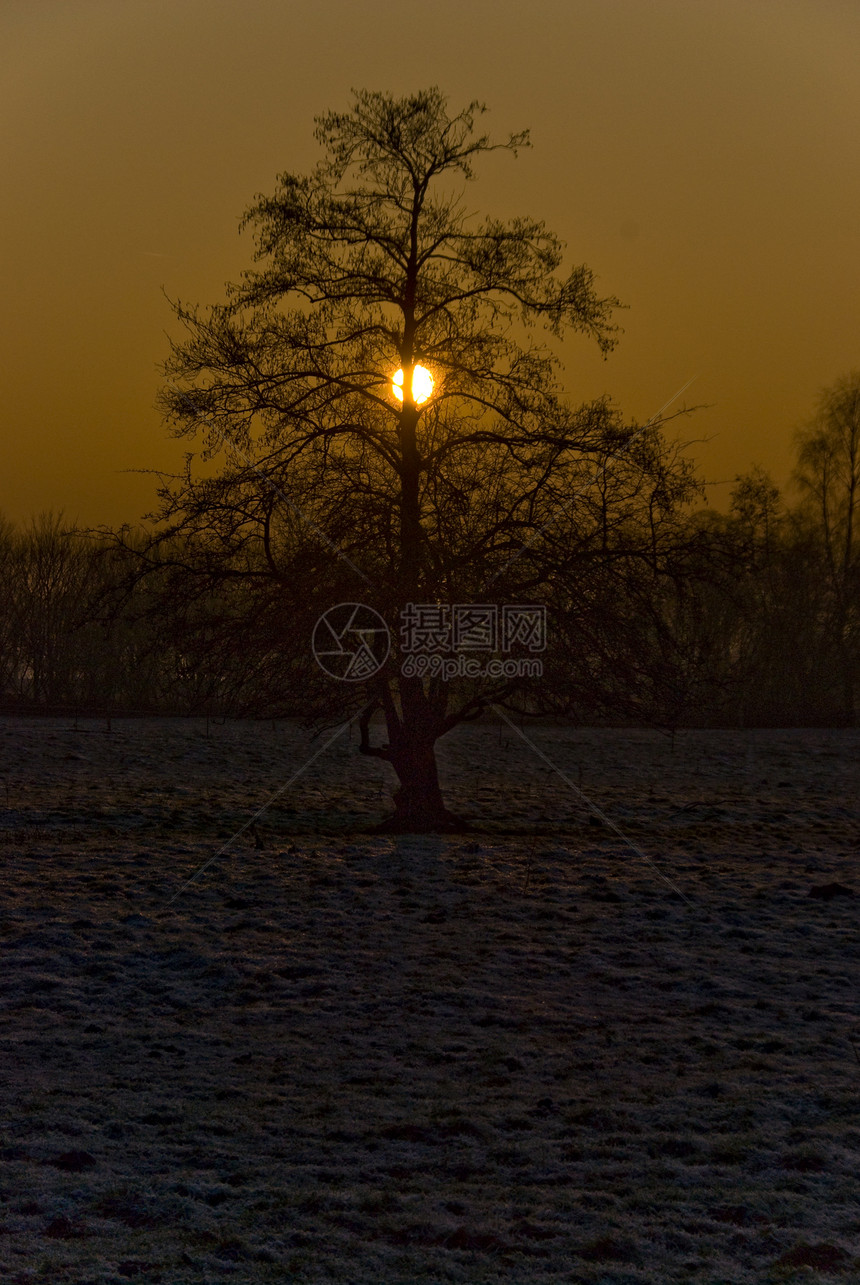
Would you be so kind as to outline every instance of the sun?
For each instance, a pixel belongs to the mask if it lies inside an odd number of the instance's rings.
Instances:
[[[429,371],[423,366],[419,364],[413,367],[412,384],[413,399],[416,405],[421,405],[427,401],[433,393],[434,381]],[[394,375],[392,381],[392,387],[395,397],[402,402],[403,398],[403,387],[404,377],[403,370],[399,369]]]

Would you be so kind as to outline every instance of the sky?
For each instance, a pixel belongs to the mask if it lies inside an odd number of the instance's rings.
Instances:
[[[139,521],[154,505],[156,473],[176,468],[189,444],[170,438],[155,404],[170,338],[181,334],[168,300],[210,304],[251,262],[254,241],[237,224],[257,193],[272,193],[279,172],[309,172],[318,158],[313,117],[348,108],[353,87],[404,94],[438,84],[456,109],[477,97],[489,107],[485,122],[498,137],[529,127],[533,146],[515,160],[505,153],[487,157],[468,196],[480,213],[543,218],[567,245],[568,265],[589,264],[601,292],[624,300],[621,343],[607,360],[582,336],[564,343],[565,386],[577,402],[607,393],[630,419],[646,420],[693,379],[677,402],[701,408],[675,425],[707,482],[709,503],[724,509],[734,477],[759,463],[785,486],[794,460],[793,433],[813,413],[819,390],[860,365],[860,9],[853,0],[508,0],[404,0],[398,5],[362,0],[5,0],[0,8],[0,253],[3,307],[0,316],[0,513],[18,524],[47,509],[85,526]]]

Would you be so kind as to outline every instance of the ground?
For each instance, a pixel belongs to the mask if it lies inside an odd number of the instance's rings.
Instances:
[[[383,763],[358,757],[356,730],[338,737],[286,790],[281,788],[324,743],[295,725],[174,721],[3,720],[0,724],[0,858],[2,866],[0,1033],[0,1278],[4,1282],[323,1283],[359,1285],[465,1282],[489,1285],[847,1282],[860,1279],[858,940],[856,930],[860,731],[658,732],[526,727],[526,734],[567,777],[567,784],[507,725],[471,725],[443,743],[441,772],[450,806],[474,822],[470,836],[394,837],[371,834],[397,784]],[[191,885],[183,886],[280,789],[280,796]],[[627,837],[589,819],[579,788]]]

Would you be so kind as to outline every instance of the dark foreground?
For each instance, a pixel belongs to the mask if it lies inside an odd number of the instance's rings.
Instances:
[[[391,837],[361,833],[384,813],[387,782],[338,744],[175,901],[182,884],[308,757],[299,729],[192,725],[164,722],[82,726],[8,721],[0,725],[7,807],[0,812],[3,965],[0,1085],[0,1278],[4,1282],[161,1282],[501,1283],[844,1282],[860,1279],[860,1058],[857,920],[857,733],[684,733],[673,746],[649,733],[529,730],[548,756],[630,835],[640,852],[593,824],[573,792],[499,728],[472,728],[446,750],[448,796],[478,827],[471,836]]]

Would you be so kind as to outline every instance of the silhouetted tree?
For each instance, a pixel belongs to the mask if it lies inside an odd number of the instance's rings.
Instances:
[[[806,722],[820,695],[812,679],[817,647],[815,611],[811,611],[808,551],[791,514],[767,471],[758,466],[735,479],[726,528],[736,550],[733,574],[723,593],[729,625],[728,636],[735,680],[733,719],[743,725]]]
[[[823,576],[827,591],[826,613],[824,618],[825,638],[838,669],[842,721],[852,726],[856,720],[856,693],[860,660],[860,372],[852,372],[822,391],[815,417],[797,434],[798,462],[793,478],[802,495],[800,516],[807,519],[807,527],[820,547]]]
[[[21,530],[6,532],[4,562],[4,674],[7,694],[40,706],[63,704],[72,697],[85,657],[85,644],[75,628],[81,621],[81,605],[89,590],[90,560],[84,542],[77,538],[61,513],[42,512]]]
[[[800,502],[790,508],[768,474],[758,467],[736,478],[724,534],[735,551],[733,575],[722,586],[717,600],[727,625],[727,652],[731,655],[734,687],[733,719],[751,725],[852,723],[858,663],[857,609],[858,579],[856,516],[860,437],[857,409],[860,380],[850,376],[822,394],[817,416],[797,434],[798,462],[793,479],[800,492]]]
[[[382,93],[356,93],[351,111],[322,116],[316,132],[324,157],[309,176],[281,175],[274,196],[258,198],[242,222],[256,233],[256,264],[216,307],[175,306],[186,333],[165,367],[164,409],[177,435],[201,435],[203,462],[219,457],[217,472],[187,457],[185,472],[161,488],[157,543],[183,541],[182,559],[163,561],[168,591],[190,603],[234,585],[242,611],[224,616],[242,627],[241,654],[272,678],[298,678],[321,712],[361,711],[361,750],[388,760],[400,780],[393,829],[438,829],[457,824],[444,805],[436,771],[435,742],[460,721],[478,716],[491,702],[532,704],[519,677],[459,678],[402,673],[397,621],[406,604],[541,603],[560,621],[589,612],[592,632],[623,624],[618,585],[638,568],[659,577],[665,539],[676,535],[676,514],[697,489],[688,465],[668,452],[658,425],[625,425],[606,399],[576,407],[562,393],[557,360],[545,343],[571,329],[594,340],[605,354],[615,343],[614,298],[600,297],[586,266],[562,274],[562,245],[542,223],[526,217],[505,220],[470,215],[462,186],[483,154],[527,146],[526,133],[495,143],[478,130],[479,103],[452,115],[441,92],[434,89],[398,100]],[[336,684],[308,665],[310,630],[324,608],[356,598],[379,611],[392,627],[394,647],[387,667],[364,685]],[[434,377],[433,395],[424,402],[413,395],[413,373],[420,364]],[[372,713],[383,713],[388,743],[375,745]],[[392,395],[392,374],[403,371],[402,400]]]
[[[0,514],[0,615],[0,699],[11,696],[17,682],[20,664],[19,651],[19,624],[18,615],[19,595],[17,589],[17,545],[14,526]]]

